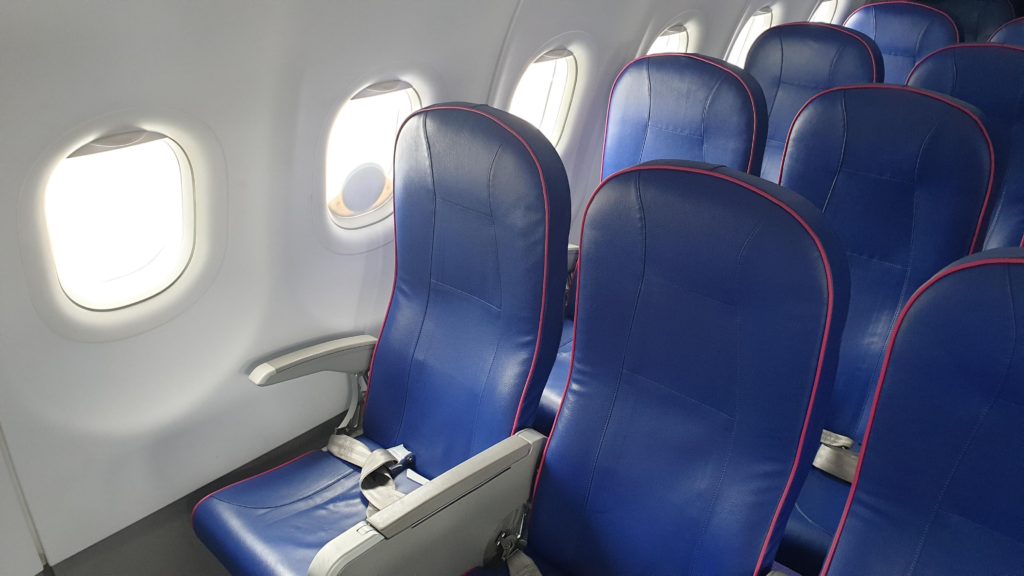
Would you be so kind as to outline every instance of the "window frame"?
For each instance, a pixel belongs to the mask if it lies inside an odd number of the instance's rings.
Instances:
[[[725,60],[730,63],[741,68],[744,67],[751,48],[757,39],[763,33],[774,25],[775,18],[775,14],[771,5],[765,5],[752,13],[746,18],[736,32],[732,43],[726,53]],[[755,36],[751,37],[754,23],[756,19],[768,15],[768,25],[760,32]],[[742,61],[738,62],[734,61],[734,56],[738,56],[742,53]],[[741,49],[741,53],[736,51]]]
[[[348,98],[337,108],[328,130],[324,150],[324,158],[323,211],[335,228],[345,231],[352,231],[367,228],[386,220],[393,214],[394,148],[392,143],[389,165],[383,166],[386,180],[390,180],[392,187],[391,193],[377,204],[364,212],[348,216],[336,215],[329,206],[335,196],[328,198],[330,182],[332,143],[337,139],[344,138],[345,134],[339,131],[338,123],[344,108],[352,102],[360,99],[378,97],[405,91],[410,103],[410,113],[396,124],[395,139],[407,118],[423,107],[423,100],[418,90],[409,82],[399,79],[393,79],[372,84],[363,88]],[[340,180],[344,181],[360,167],[360,163]]]
[[[808,22],[832,24],[835,20],[836,15],[839,7],[839,0],[820,0],[811,13],[808,18]],[[832,4],[831,14],[827,20],[816,20],[815,17],[820,9],[828,3]]]
[[[512,93],[509,103],[509,112],[522,118],[542,132],[554,146],[558,146],[565,136],[569,116],[573,106],[579,78],[579,61],[575,53],[567,48],[555,48],[545,52],[531,61],[519,76]],[[567,65],[565,86],[562,87],[562,94],[559,109],[555,114],[553,123],[555,132],[554,137],[550,134],[546,133],[543,127],[546,109],[541,112],[540,125],[535,124],[524,116],[516,113],[514,104],[523,80],[532,65],[555,60],[565,60]],[[555,92],[549,87],[547,94],[548,99]]]
[[[684,23],[677,23],[666,28],[658,34],[648,47],[645,53],[646,55],[672,53],[688,53],[691,37],[689,29]],[[662,51],[656,52],[653,51],[654,47],[659,40],[664,37],[679,34],[686,34],[686,44],[681,51],[672,51],[666,52]]]
[[[73,306],[86,311],[100,313],[109,313],[133,307],[156,298],[170,289],[183,277],[195,258],[199,237],[198,222],[199,200],[196,194],[196,171],[193,163],[183,146],[177,139],[161,131],[141,129],[135,129],[106,135],[92,140],[78,147],[55,163],[43,179],[43,202],[45,206],[51,180],[61,163],[67,160],[95,154],[100,154],[158,141],[163,141],[173,155],[177,165],[179,177],[179,189],[182,211],[181,217],[182,237],[181,251],[169,280],[146,290],[138,291],[143,295],[115,305],[98,305],[80,296],[76,298],[66,285],[67,279],[62,276],[53,245],[53,236],[50,230],[50,218],[44,206],[42,213],[45,240],[49,259],[48,264],[60,292]],[[128,275],[133,274],[146,267],[142,267]]]

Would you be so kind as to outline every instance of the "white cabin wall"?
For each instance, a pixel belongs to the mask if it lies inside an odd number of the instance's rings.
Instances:
[[[0,445],[0,572],[5,576],[32,576],[42,571],[42,563],[37,553],[23,513],[14,479],[5,450]],[[0,429],[0,441],[3,441],[3,433]]]
[[[566,133],[559,145],[573,188],[577,232],[581,207],[597,184],[607,94],[620,67],[642,52],[662,29],[684,18],[693,22],[692,50],[722,57],[744,17],[764,5],[746,0],[436,0],[432,2],[332,0],[159,0],[64,2],[6,0],[0,10],[0,132],[0,244],[0,420],[51,565],[62,560],[341,411],[344,393],[337,377],[317,376],[261,390],[248,383],[245,373],[260,357],[330,335],[378,332],[394,274],[390,220],[360,232],[348,233],[329,223],[324,207],[324,148],[332,119],[348,97],[371,83],[400,77],[416,87],[425,105],[448,100],[486,101],[506,108],[522,70],[545,50],[565,46],[577,53],[580,75]],[[107,315],[73,309],[43,278],[49,270],[39,206],[48,169],[74,148],[100,133],[133,124],[153,125],[179,136],[196,169],[205,243],[179,283],[153,300]],[[781,0],[776,22],[806,19],[816,0]],[[7,523],[4,479],[0,473],[0,512]]]

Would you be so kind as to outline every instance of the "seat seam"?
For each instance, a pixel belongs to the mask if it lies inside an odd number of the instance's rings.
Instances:
[[[412,367],[415,363],[416,355],[431,301],[432,290],[428,289],[420,324],[410,358],[410,365],[407,373],[404,394],[402,415],[391,444],[397,444],[403,430],[407,414],[410,385],[412,374]],[[427,128],[427,123],[429,116],[425,115],[423,119],[423,136],[427,154],[427,159],[430,169],[432,198],[434,206],[434,212],[432,217],[431,254],[428,272],[428,280],[433,281],[433,272],[436,249],[437,225],[437,195],[436,180],[432,155]]]
[[[684,399],[694,404],[712,411],[732,421],[736,421],[736,416],[727,413],[717,408],[699,400],[681,391],[672,388],[662,383],[625,368],[623,368],[622,373],[630,375],[655,385],[660,388]]]
[[[846,101],[846,91],[841,93],[840,103],[841,107],[842,129],[843,139],[837,168],[830,187],[822,205],[821,210],[823,215],[827,214],[827,210],[838,183],[839,178],[843,171],[843,167],[845,163],[846,150],[849,137],[848,116]],[[780,183],[781,181],[781,169],[780,171]],[[787,137],[787,146],[789,139]]]
[[[965,456],[973,445],[981,428],[987,419],[992,408],[1005,389],[1018,350],[1017,337],[1016,317],[1012,279],[1009,269],[1005,269],[1007,288],[1012,315],[1015,320],[1010,324],[1013,331],[1011,354],[1005,366],[999,389],[995,393],[989,403],[978,417],[972,430],[961,450],[941,489],[917,546],[912,562],[908,570],[908,574],[914,574],[922,554],[936,516],[941,509],[950,485],[958,472]]]
[[[327,490],[355,473],[355,470],[349,469],[347,473],[310,493],[287,502],[272,506],[256,506],[246,505],[228,501],[221,498],[219,493],[211,497],[227,505],[241,508],[255,510],[272,510],[286,507],[317,495]]]
[[[702,159],[704,162],[708,162],[707,153],[707,143],[708,139],[707,134],[707,121],[708,111],[712,101],[719,88],[724,81],[724,77],[720,77],[713,88],[709,93],[702,111],[701,126],[701,149]]]
[[[646,221],[640,185],[640,172],[636,172],[633,177],[643,236],[643,252],[641,258],[641,264],[640,283],[637,289],[630,320],[618,376],[604,424],[587,483],[583,509],[588,510],[596,471],[607,435],[608,430],[622,382],[622,377],[625,372],[625,365],[628,358],[630,345],[632,339],[636,316],[646,277],[647,242]],[[578,542],[578,538],[574,543],[574,549]]]
[[[653,104],[653,83],[650,70],[650,59],[645,62],[645,73],[647,82],[648,92],[647,126],[644,132],[644,136],[641,147],[638,162],[642,164],[651,128],[655,126],[652,124]]]

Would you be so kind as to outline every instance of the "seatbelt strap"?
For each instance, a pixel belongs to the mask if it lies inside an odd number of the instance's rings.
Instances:
[[[506,561],[510,576],[542,576],[541,572],[533,560],[521,550],[516,550]]]
[[[848,483],[852,483],[856,470],[859,457],[859,447],[853,439],[827,430],[823,430],[820,445],[813,462],[813,466],[832,476]]]
[[[396,487],[393,477],[412,462],[412,454],[402,446],[389,450],[384,448],[371,451],[367,446],[357,439],[347,435],[335,434],[330,438],[326,450],[341,460],[360,468],[360,490],[368,502],[367,517],[371,516],[404,496]]]

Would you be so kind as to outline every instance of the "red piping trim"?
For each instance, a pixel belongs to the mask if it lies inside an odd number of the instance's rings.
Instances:
[[[982,121],[972,112],[958,103],[939,94],[911,87],[882,84],[838,87],[830,89],[818,94],[810,99],[800,110],[795,117],[788,133],[779,175],[779,184],[783,181],[784,171],[794,129],[801,116],[812,103],[818,99],[833,92],[861,90],[895,90],[908,92],[927,97],[958,110],[973,120],[986,140],[989,154],[989,176],[984,199],[970,248],[969,253],[975,252],[980,238],[983,224],[987,214],[995,179],[995,155],[994,146],[990,136]]]
[[[767,200],[782,209],[801,225],[814,242],[819,252],[825,272],[828,289],[826,317],[815,375],[796,452],[790,473],[762,545],[754,575],[758,574],[768,552],[768,546],[777,528],[778,521],[795,480],[815,405],[831,327],[834,304],[833,276],[831,266],[822,243],[810,225],[790,207],[778,199],[752,185],[724,174],[701,169],[673,166],[644,165],[625,169],[610,176],[601,183],[592,195],[585,210],[581,231],[580,255],[578,268],[573,348],[571,355],[570,367],[563,395],[545,446],[534,483],[533,494],[535,498],[549,447],[554,436],[571,380],[574,367],[577,341],[575,337],[579,324],[579,297],[582,284],[584,238],[587,216],[595,199],[610,181],[624,174],[648,171],[669,171],[704,175],[726,181],[743,188]]]
[[[544,268],[541,291],[541,303],[534,354],[513,422],[511,435],[516,432],[528,389],[536,369],[537,361],[542,341],[544,320],[546,308],[548,277],[548,252],[550,228],[550,214],[545,175],[537,156],[526,140],[506,124],[494,116],[478,109],[461,106],[441,105],[419,109],[404,120],[398,132],[400,134],[410,120],[419,115],[435,111],[461,111],[476,114],[488,119],[502,128],[520,142],[532,159],[537,170],[544,202],[545,220],[544,259]],[[395,272],[391,296],[385,318],[380,331],[382,335],[390,314],[398,277],[397,227],[395,227]],[[378,343],[371,358],[367,381],[367,406],[369,401],[373,369],[379,344],[379,335]]]
[[[250,481],[271,473],[294,463],[312,454],[317,451],[309,451],[300,455],[274,467],[254,475],[235,482],[217,490],[203,497],[192,509],[190,518],[194,528],[194,519],[196,512],[201,505],[209,499],[219,494],[236,486]]]
[[[960,31],[955,22],[949,14],[937,8],[923,4],[902,0],[889,0],[891,1],[880,2],[864,5],[854,11],[848,16],[844,22],[845,27],[854,15],[870,7],[874,7],[888,5],[903,5],[912,6],[916,8],[920,8],[940,14],[950,25],[954,32],[956,42],[960,42]]]
[[[619,72],[614,81],[609,95],[603,143],[602,147],[601,174],[604,174],[609,128],[611,107],[617,85],[623,74],[635,64],[649,59],[660,58],[688,58],[708,64],[720,69],[732,75],[743,87],[747,94],[752,107],[753,127],[753,132],[748,162],[747,173],[752,172],[757,146],[757,130],[759,123],[755,99],[750,88],[740,75],[722,64],[695,54],[683,53],[663,53],[641,56],[631,61]]]
[[[1017,26],[1015,25],[1024,24],[1024,17],[1019,17],[1021,18],[1016,18],[1005,23],[998,28],[991,34],[989,38],[989,42],[992,43],[994,38],[1001,32],[1012,25]]]
[[[856,470],[840,521],[822,569],[821,575],[826,575],[831,567],[841,535],[845,527],[856,492],[869,445],[872,430],[882,392],[896,341],[904,321],[910,310],[923,294],[940,281],[952,275],[970,269],[991,265],[1024,265],[1024,259],[997,258],[986,260],[980,260],[953,267],[939,273],[916,291],[903,309],[889,338],[885,357],[875,391]]]
[[[872,69],[872,82],[881,82],[878,73],[875,53],[865,39],[845,27],[829,23],[807,22],[792,22],[776,25],[768,30],[791,27],[813,27],[830,29],[853,38],[863,45],[869,56]],[[752,52],[758,43],[764,38],[766,34],[762,34],[755,41],[750,50]]]
[[[927,55],[918,62],[912,69],[908,77],[907,84],[909,85],[914,75],[925,62],[938,55],[945,52],[954,50],[984,48],[984,49],[1009,50],[1017,52],[1024,52],[1024,48],[1016,46],[996,43],[963,43],[946,46],[938,49]]]

